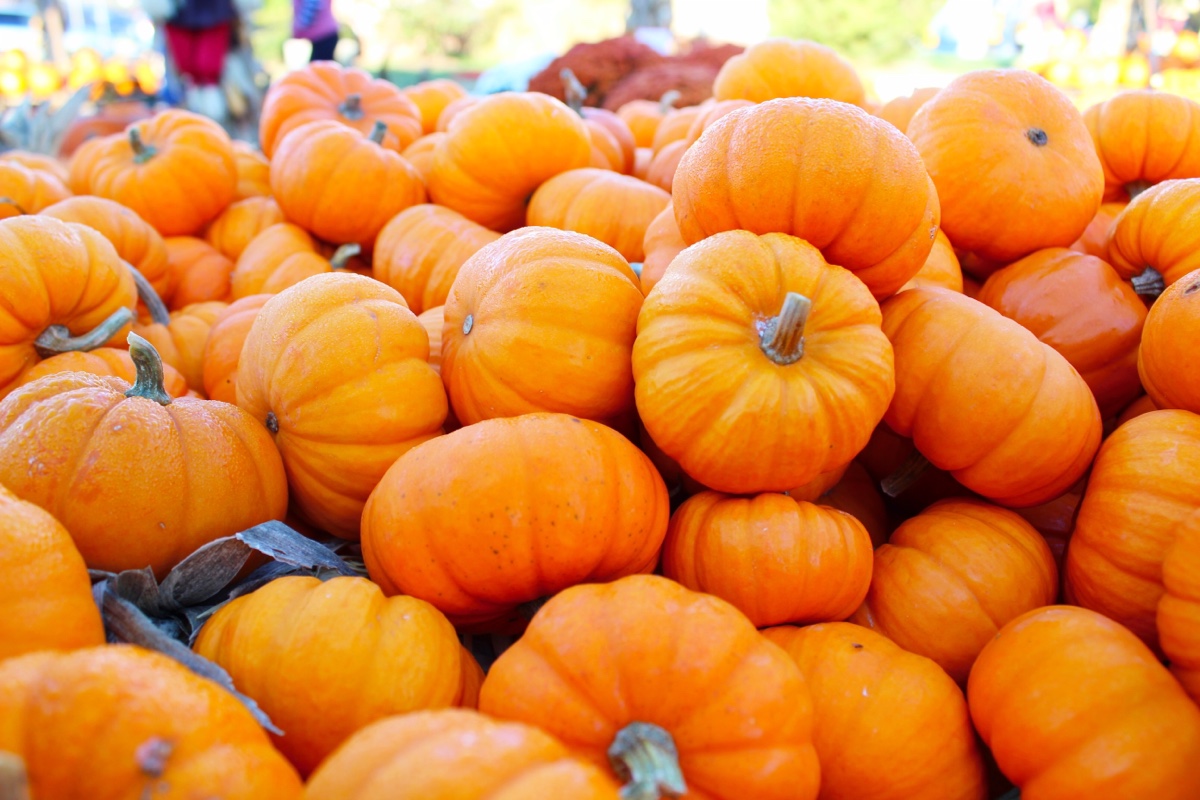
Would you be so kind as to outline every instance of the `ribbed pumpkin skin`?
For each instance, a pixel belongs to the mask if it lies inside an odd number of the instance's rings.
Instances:
[[[440,373],[441,361],[441,347],[444,322],[444,305],[427,309],[418,315],[418,320],[425,329],[429,337],[430,347],[429,363]]]
[[[357,539],[365,500],[394,461],[414,446],[439,435],[448,410],[442,382],[428,363],[428,337],[397,291],[377,281],[351,272],[314,276],[272,298],[262,307],[243,345],[237,372],[237,403],[262,425],[277,426],[274,439],[286,467],[294,505],[317,527],[345,538]]]
[[[951,473],[967,487],[999,503],[1017,507],[1035,505],[1062,494],[1085,473],[1101,441],[1101,418],[1094,398],[1086,383],[1062,356],[1024,328],[977,301],[944,289],[910,289],[883,303],[883,329],[895,349],[896,393],[885,419],[892,431],[909,438],[932,464]]]
[[[66,653],[41,652],[0,663],[0,749],[24,760],[32,799],[93,800],[103,786],[103,796],[130,800],[149,796],[171,800],[217,797],[227,800],[291,800],[301,797],[303,788],[296,772],[271,745],[263,729],[239,701],[216,683],[196,675],[167,656],[128,645],[107,645]]]
[[[713,93],[716,100],[744,99],[758,103],[778,98],[799,97],[826,98],[860,106],[865,104],[865,93],[862,83],[853,67],[831,48],[811,41],[776,38],[756,43],[744,52],[729,59],[721,68],[714,82]]]
[[[317,252],[317,244],[308,233],[298,226],[290,223],[279,223],[266,228],[254,237],[239,256],[231,277],[232,297],[239,299],[258,294],[277,294],[309,277],[333,271],[330,262]]]
[[[236,262],[246,247],[258,233],[270,226],[285,221],[284,214],[272,197],[249,197],[235,202],[226,208],[209,227],[205,235],[208,242],[228,259]]]
[[[16,149],[0,154],[0,163],[15,163],[35,171],[46,172],[57,178],[66,185],[69,180],[69,172],[65,163],[57,157],[50,155]]]
[[[376,241],[372,264],[374,277],[400,292],[413,312],[418,315],[427,309],[444,304],[462,264],[484,246],[498,239],[500,235],[447,208],[430,204],[421,204],[409,208],[392,218],[381,231]]]
[[[727,601],[744,613],[757,627],[788,622],[801,624],[845,619],[853,613],[866,594],[871,578],[872,547],[870,537],[863,525],[846,513],[780,494],[764,494],[751,498],[739,498],[705,491],[688,499],[673,515],[664,546],[663,574],[691,589],[712,594]]]
[[[159,353],[164,363],[175,367],[187,380],[189,387],[197,391],[203,391],[203,354],[212,325],[219,314],[228,306],[219,300],[193,304],[171,313],[169,324],[134,324],[133,330],[151,342]]]
[[[943,288],[962,293],[964,285],[962,269],[953,247],[943,231],[939,229],[935,238],[933,248],[921,269],[902,287],[901,291],[912,288]]]
[[[636,275],[617,251],[582,234],[548,228],[529,227],[508,234],[480,249],[463,264],[445,303],[441,370],[456,416],[466,425],[485,419],[545,411],[558,412],[606,422],[629,412],[633,404],[633,377],[630,359],[642,297]]]
[[[674,738],[689,800],[816,800],[821,772],[812,743],[812,701],[800,671],[782,650],[767,642],[735,608],[717,598],[692,592],[659,576],[638,575],[609,584],[576,586],[557,594],[537,613],[525,634],[494,663],[481,690],[480,711],[495,717],[537,725],[561,740],[575,753],[607,769],[606,751],[619,730],[634,720],[662,726]]]
[[[358,732],[313,775],[306,788],[305,800],[510,800],[543,800],[568,797],[572,800],[618,800],[617,783],[594,766],[574,758],[560,742],[533,726],[499,721],[464,709],[412,713],[383,720]]]
[[[977,654],[1005,622],[1033,609],[1053,603],[1058,595],[1058,575],[1051,551],[1039,532],[1014,512],[974,500],[944,500],[900,525],[885,545],[876,550],[874,572],[866,600],[850,620],[881,633],[905,649],[932,659],[957,681],[964,684]]]
[[[87,352],[68,352],[59,354],[43,360],[22,375],[15,384],[14,388],[26,385],[49,375],[72,371],[83,372],[102,377],[117,377],[132,385],[136,376],[136,368],[127,350],[110,347],[103,347]],[[163,364],[164,388],[171,397],[183,397],[190,391],[185,378],[177,369],[168,364]]]
[[[648,166],[645,181],[669,193],[673,190],[674,178],[681,160],[688,147],[685,140],[676,140],[664,145],[662,149],[654,154]]]
[[[984,800],[987,796],[983,765],[963,692],[932,660],[904,651],[885,637],[851,624],[835,622],[800,628],[784,626],[763,630],[764,637],[783,648],[803,672],[814,700],[814,741],[822,768],[820,800]]]
[[[975,728],[992,751],[1001,770],[1021,789],[1021,797],[1033,800],[1072,800],[1083,796],[1130,800],[1189,800],[1200,795],[1200,712],[1153,654],[1126,629],[1094,612],[1067,606],[1056,606],[1033,611],[1009,623],[981,654],[971,674],[967,695]]]
[[[1200,376],[1193,367],[1197,343],[1200,339],[1200,269],[1174,283],[1153,303],[1143,331],[1137,361],[1141,384],[1157,407],[1183,409],[1200,414]]]
[[[926,87],[916,89],[909,95],[894,98],[886,103],[876,112],[876,116],[890,123],[903,133],[907,131],[909,123],[919,108],[935,96],[940,89],[935,87]]]
[[[1131,183],[1135,190],[1167,180],[1200,177],[1200,105],[1190,99],[1170,93],[1146,89],[1121,92],[1108,100],[1090,107],[1083,115],[1104,170],[1106,202],[1129,199]]]
[[[1093,219],[1078,239],[1071,245],[1070,249],[1108,261],[1108,242],[1110,231],[1116,219],[1128,204],[1127,202],[1104,202],[1100,207]]]
[[[675,211],[684,240],[690,244],[723,231],[743,229],[759,234],[784,233],[802,238],[821,250],[827,261],[853,271],[879,299],[889,297],[917,273],[928,256],[941,218],[938,196],[912,143],[892,126],[856,108],[829,100],[783,99],[733,111],[711,125],[681,159],[672,191]],[[832,184],[843,188],[835,196],[824,190]]]
[[[719,234],[681,252],[644,302],[632,355],[638,412],[655,443],[697,481],[718,491],[733,493],[783,492],[805,484],[819,474],[848,463],[866,443],[893,394],[891,348],[881,332],[878,306],[860,281],[847,271],[827,264],[812,245],[790,236],[733,231]],[[779,314],[788,292],[797,292],[813,301],[804,331],[804,356],[786,366],[771,360],[762,349],[760,323]]]
[[[1200,179],[1166,181],[1158,184],[1139,194],[1117,217],[1110,229],[1108,241],[1108,261],[1124,279],[1140,276],[1147,267],[1158,270],[1168,287],[1200,267],[1200,183]]]
[[[203,357],[203,377],[204,391],[210,399],[236,404],[237,370],[245,340],[260,310],[273,295],[260,294],[245,297],[232,303],[214,319],[205,347]]]
[[[677,255],[685,249],[687,245],[683,240],[675,218],[673,205],[669,202],[659,215],[654,218],[646,229],[643,244],[644,259],[640,276],[641,286],[644,294],[648,294],[661,279],[667,268]]]
[[[851,515],[865,527],[871,539],[873,547],[878,547],[888,540],[893,526],[877,482],[872,477],[859,460],[848,465],[839,482],[820,496],[820,503],[839,510]]]
[[[490,626],[505,619],[518,606],[580,583],[605,581],[654,569],[667,527],[670,507],[665,486],[649,459],[621,435],[602,425],[561,414],[532,414],[477,423],[415,448],[395,462],[372,493],[363,514],[363,552],[371,577],[389,594],[403,593],[429,601],[458,625]],[[473,467],[480,463],[508,465],[481,473]],[[452,500],[459,490],[469,491],[470,504]]]
[[[173,287],[170,304],[171,309],[179,310],[191,304],[216,301],[229,302],[232,298],[231,279],[235,264],[206,241],[195,237],[169,237],[165,242],[168,261],[168,269]]]
[[[633,133],[636,147],[641,148],[651,147],[655,133],[665,113],[661,102],[649,100],[632,100],[621,106],[616,113],[627,125]]]
[[[402,90],[402,94],[416,106],[420,114],[423,133],[427,135],[436,129],[438,119],[442,112],[450,103],[467,95],[466,89],[456,81],[446,78],[423,81]]]
[[[0,163],[0,218],[7,218],[24,214],[37,214],[46,208],[71,197],[71,192],[57,176],[47,172],[30,168],[18,163],[7,161]]]
[[[0,485],[0,594],[0,661],[40,650],[68,650],[103,645],[105,641],[104,628],[92,594],[86,567],[68,532],[49,514],[31,503],[24,502]]]
[[[1168,550],[1163,563],[1163,582],[1165,591],[1157,606],[1156,623],[1162,649],[1170,662],[1170,669],[1194,701],[1200,702],[1200,516],[1194,515],[1178,528],[1174,545]]]
[[[277,580],[220,608],[204,625],[194,645],[194,651],[227,669],[240,691],[254,698],[285,735],[271,735],[276,747],[306,776],[344,741],[366,725],[395,714],[476,703],[468,691],[476,669],[446,618],[426,602],[409,597],[385,598],[379,588],[364,578],[340,577],[323,582],[314,577],[287,576]]]
[[[1182,410],[1163,410],[1144,414],[1122,425],[1106,440],[1094,464],[1067,553],[1065,593],[1067,601],[1100,612],[1130,629],[1154,649],[1158,648],[1155,611],[1163,593],[1161,564],[1183,523],[1200,511],[1200,416]]]
[[[424,183],[428,187],[437,148],[446,135],[444,132],[433,132],[425,135],[415,141],[402,151],[401,155],[414,167]]]
[[[235,140],[233,145],[237,179],[237,187],[234,202],[254,197],[270,197],[269,172],[269,161],[261,151],[248,143]]]

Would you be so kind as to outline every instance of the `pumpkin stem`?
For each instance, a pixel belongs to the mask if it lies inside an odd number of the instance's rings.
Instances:
[[[368,137],[373,143],[382,145],[388,132],[388,127],[386,123],[380,120],[376,120],[374,124],[371,132]]]
[[[160,778],[166,770],[167,761],[173,752],[175,746],[171,741],[158,737],[152,737],[140,745],[135,752],[135,758],[140,772],[145,776],[151,778]]]
[[[582,115],[582,111],[587,95],[587,90],[570,68],[563,68],[559,74],[563,84],[566,104],[575,112]]]
[[[17,202],[11,198],[4,196],[0,198],[0,205],[10,206],[16,209],[20,215],[27,215],[29,212]]]
[[[172,404],[172,399],[164,388],[163,364],[160,355],[149,341],[135,333],[131,332],[127,339],[129,346],[129,354],[135,365],[136,376],[134,385],[124,393],[126,397],[139,397],[151,400],[165,406]]]
[[[277,434],[279,431],[279,426],[278,419],[274,412],[269,411],[265,420],[265,427],[273,434]]]
[[[1138,295],[1145,297],[1156,298],[1164,292],[1166,288],[1165,278],[1159,271],[1152,267],[1148,266],[1140,274],[1131,278],[1131,284]]]
[[[90,351],[101,347],[115,336],[119,331],[133,320],[134,314],[129,308],[121,307],[92,330],[73,338],[68,328],[62,325],[52,325],[45,329],[34,342],[35,350],[41,358],[48,358],[61,353],[72,351]]]
[[[1125,187],[1130,200],[1134,199],[1143,192],[1150,188],[1153,184],[1147,181],[1134,181],[1127,184]]]
[[[339,105],[338,110],[341,116],[348,120],[355,121],[362,119],[365,115],[362,105],[362,94],[354,93],[347,96],[343,102]]]
[[[157,154],[157,150],[152,146],[145,143],[142,138],[140,130],[136,127],[132,127],[129,131],[128,135],[131,148],[133,152],[133,159],[134,163],[140,165],[145,163],[151,159]]]
[[[801,359],[804,354],[804,328],[811,309],[811,300],[803,295],[790,291],[785,298],[779,315],[764,322],[760,327],[760,347],[769,359],[780,365],[790,365]]]
[[[665,114],[672,110],[676,102],[681,98],[681,94],[678,90],[672,89],[662,95],[659,102],[659,110],[661,114]]]
[[[909,456],[899,467],[881,481],[880,486],[884,494],[892,498],[899,497],[918,480],[932,464],[915,448]]]
[[[30,800],[30,793],[26,768],[24,761],[20,756],[12,753],[0,751],[0,800]]]
[[[139,299],[146,307],[154,324],[166,325],[170,323],[170,315],[167,307],[151,284],[138,269],[126,263],[133,277],[136,286]]]
[[[618,732],[607,753],[612,769],[625,784],[620,791],[621,800],[657,800],[682,797],[688,790],[678,762],[678,750],[669,732],[655,724],[633,721]]]
[[[531,621],[534,617],[549,600],[551,596],[547,595],[522,603],[517,606],[517,611],[520,616],[527,621]]]
[[[331,267],[336,270],[345,268],[350,259],[360,254],[362,249],[360,245],[356,243],[343,244],[335,251],[330,260]]]
[[[1045,146],[1048,142],[1048,137],[1045,131],[1040,128],[1034,127],[1027,130],[1025,135],[1028,140],[1036,146],[1040,147]]]

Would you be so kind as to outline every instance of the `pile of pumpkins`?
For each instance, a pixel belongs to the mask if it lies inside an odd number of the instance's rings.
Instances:
[[[443,80],[402,90],[355,70],[318,62],[277,82],[262,109],[260,151],[231,141],[216,123],[176,109],[83,145],[67,164],[19,151],[0,156],[0,797],[39,800],[96,797],[336,798],[881,799],[1196,800],[1200,779],[1200,104],[1169,94],[1131,90],[1081,114],[1059,90],[1031,72],[984,70],[873,108],[853,67],[831,50],[806,41],[770,40],[727,62],[710,101],[688,108],[638,100],[612,113],[525,92],[476,97]],[[140,581],[168,613],[216,588],[182,584],[175,569],[264,524],[282,519],[344,559],[345,575],[292,574],[243,586],[199,617],[194,641],[165,624],[131,645],[121,602],[94,602],[91,580]],[[505,642],[484,674],[471,642]],[[223,668],[242,697],[197,672],[196,663]],[[566,73],[569,100],[587,91]]]

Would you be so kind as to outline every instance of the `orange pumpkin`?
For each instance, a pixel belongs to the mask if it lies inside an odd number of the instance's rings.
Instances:
[[[419,314],[431,307],[443,305],[463,263],[486,245],[498,239],[500,235],[464,217],[451,209],[431,204],[424,204],[411,207],[392,218],[383,228],[376,239],[373,260],[373,276],[400,292],[413,312]]]
[[[447,105],[439,115],[436,127],[434,132],[446,132],[453,121],[460,113],[480,102],[483,98],[478,96],[468,95],[452,101]]]
[[[154,319],[148,324],[135,323],[133,327],[135,332],[149,340],[165,363],[174,367],[183,375],[191,389],[203,392],[203,353],[211,327],[217,316],[228,306],[225,302],[209,301],[190,305],[173,312],[165,319]]]
[[[641,148],[651,147],[655,133],[665,114],[671,110],[673,101],[678,98],[678,92],[674,92],[674,97],[668,98],[670,102],[648,100],[642,99],[629,101],[620,107],[616,113],[626,123],[634,137],[636,147]]]
[[[939,92],[941,88],[933,87],[916,88],[910,95],[894,98],[886,103],[876,112],[876,116],[890,123],[903,133],[905,133],[912,118],[920,108]]]
[[[633,177],[602,169],[586,168],[564,172],[542,184],[532,196],[527,214],[528,225],[543,226],[585,234],[614,248],[628,261],[640,262],[644,259],[643,242],[647,227],[671,201],[669,193]]]
[[[234,140],[233,144],[237,179],[237,188],[235,194],[235,201],[256,197],[270,197],[269,170],[269,161],[261,151],[248,143]]]
[[[1148,187],[1166,180],[1185,178],[1200,178],[1200,105],[1191,99],[1170,93],[1143,89],[1122,92],[1087,109],[1084,118],[1103,167],[1105,182],[1105,201],[1121,201],[1134,197]]]
[[[663,574],[693,590],[715,595],[737,607],[758,627],[786,622],[807,623],[840,620],[849,617],[863,600],[871,579],[872,540],[863,525],[848,514],[780,494],[763,494],[749,498],[733,497],[714,492],[702,492],[686,500],[672,516],[663,553]]]
[[[92,598],[91,585],[84,562],[66,529],[49,514],[31,503],[23,502],[0,484],[0,572],[4,577],[0,598],[0,661],[40,650],[69,650],[105,644],[104,628],[96,605]]]
[[[425,329],[429,338],[430,348],[429,363],[440,373],[441,364],[442,338],[444,323],[444,306],[438,306],[427,309],[418,315],[418,320]]]
[[[1131,800],[1189,800],[1200,795],[1200,712],[1149,650],[1120,625],[1085,609],[1058,606],[1032,611],[1007,624],[980,655],[970,678],[967,695],[973,723],[1005,775],[1020,788],[1022,797],[1062,800],[1087,796]]]
[[[1138,373],[1147,394],[1158,408],[1175,408],[1200,413],[1200,378],[1193,366],[1196,342],[1200,340],[1200,269],[1182,278],[1167,289],[1151,307],[1142,336],[1137,358]]]
[[[402,156],[414,167],[424,183],[428,186],[437,148],[446,135],[444,132],[435,132],[421,137],[402,151]]]
[[[232,297],[239,299],[258,294],[275,294],[314,275],[327,273],[345,266],[347,260],[358,251],[356,246],[341,248],[330,261],[318,253],[318,243],[303,229],[291,223],[279,223],[265,228],[251,240],[237,260],[231,278]]]
[[[1108,261],[1124,279],[1130,280],[1138,294],[1153,299],[1178,280],[1200,268],[1200,239],[1196,233],[1200,220],[1200,179],[1164,181],[1139,194],[1117,217],[1110,229],[1108,243]]]
[[[202,361],[204,391],[210,399],[236,404],[237,370],[245,340],[261,308],[274,295],[260,294],[248,296],[235,301],[219,312],[214,319],[206,340]]]
[[[648,225],[643,240],[643,250],[644,258],[639,276],[643,294],[648,294],[661,279],[667,268],[677,255],[686,248],[675,217],[673,204],[669,203]]]
[[[943,288],[958,292],[963,292],[963,274],[959,261],[949,240],[940,228],[935,238],[933,248],[920,270],[902,287],[901,291],[913,288]]]
[[[483,98],[457,115],[437,149],[429,179],[429,193],[434,203],[448,207],[489,228],[502,232],[523,226],[527,201],[537,187],[562,171],[589,166],[592,146],[584,121],[560,101],[539,93],[504,93]]]
[[[1069,247],[1072,250],[1107,260],[1109,234],[1116,219],[1126,206],[1127,202],[1104,202],[1100,207],[1093,218],[1079,238]]]
[[[1044,343],[1054,348],[1078,371],[1093,392],[1103,418],[1114,415],[1142,392],[1137,373],[1138,345],[1146,319],[1145,305],[1133,290],[1104,260],[1059,247],[1037,252],[991,275],[981,290],[977,299],[1031,331]]]
[[[587,97],[587,90],[580,82],[571,69],[567,68],[560,72],[567,105],[582,118],[587,129],[591,145],[591,167],[614,171],[625,174],[633,170],[636,144],[632,132],[623,120],[613,112],[603,108],[585,107],[584,103]]]
[[[698,140],[705,130],[718,120],[736,110],[753,106],[755,104],[748,100],[735,99],[716,102],[703,107],[699,114],[693,119],[686,135],[682,141],[689,146]]]
[[[721,492],[748,493],[790,490],[835,467],[844,466],[863,448],[890,401],[894,387],[891,349],[881,331],[878,307],[862,283],[846,270],[826,264],[814,246],[781,233],[759,237],[743,230],[718,234],[681,252],[647,298],[640,313],[633,357],[637,409],[656,445],[699,482]]]
[[[580,583],[606,581],[654,569],[670,515],[666,489],[650,461],[623,436],[599,424],[560,414],[534,414],[473,424],[409,451],[390,468],[371,496],[363,515],[363,553],[370,575],[389,595],[403,593],[432,602],[456,624],[490,629],[507,621],[519,606]],[[469,476],[473,488],[471,504],[455,503],[452,490]],[[472,466],[480,462],[509,464],[506,468],[480,472]]]
[[[638,147],[635,151],[634,166],[631,174],[642,180],[647,180],[651,164],[653,160],[654,154],[651,148],[647,147]]]
[[[958,77],[917,110],[907,131],[931,176],[944,211],[942,225],[955,247],[994,261],[1009,262],[1047,247],[1067,247],[1082,234],[1097,212],[1104,189],[1104,173],[1081,115],[1070,100],[1044,78],[1022,70],[978,70]]]
[[[164,236],[192,235],[198,233],[235,199],[238,179],[232,143],[223,128],[213,120],[185,111],[172,109],[160,113],[148,121],[134,123],[124,133],[108,136],[78,151],[72,163],[72,180],[85,188],[82,192],[114,200],[131,209]]]
[[[838,482],[819,496],[820,503],[851,515],[865,527],[875,548],[887,541],[892,530],[891,521],[877,482],[860,462],[856,460],[848,465]]]
[[[1157,606],[1156,625],[1163,651],[1170,662],[1171,670],[1194,701],[1200,701],[1200,625],[1196,625],[1200,617],[1200,516],[1194,515],[1177,530],[1175,544],[1168,550],[1163,562],[1163,577],[1164,593]]]
[[[174,290],[171,296],[171,308],[180,309],[194,304],[214,301],[227,302],[232,300],[231,279],[235,263],[204,240],[193,237],[170,237],[165,242],[169,272]]]
[[[629,360],[642,298],[635,273],[615,250],[582,234],[534,227],[513,231],[481,249],[463,264],[446,300],[441,373],[458,420],[467,425],[486,419],[543,411],[561,412],[599,421],[612,420],[631,410],[633,402],[633,376]]]
[[[1062,495],[1045,503],[1016,510],[1019,515],[1033,526],[1042,535],[1050,548],[1061,578],[1063,574],[1067,544],[1075,525],[1075,521],[1086,484],[1086,478],[1079,481]]]
[[[237,369],[236,389],[237,403],[271,433],[283,459],[296,508],[317,527],[345,538],[356,538],[366,499],[392,463],[411,448],[438,435],[448,409],[442,382],[428,363],[428,337],[397,291],[373,279],[350,273],[316,275],[278,294],[263,306],[246,339]]]
[[[131,333],[130,354],[138,368],[134,386],[119,379],[74,372],[55,374],[15,390],[0,405],[0,481],[18,496],[48,510],[67,527],[89,567],[113,571],[151,567],[160,578],[201,545],[271,519],[282,519],[287,507],[286,483],[280,458],[267,435],[246,414],[233,406],[185,397],[172,400],[163,388],[161,361],[150,343]]]
[[[195,651],[227,670],[240,691],[254,698],[283,734],[271,737],[278,748],[305,777],[350,736],[371,723],[391,715],[475,703],[481,673],[444,616],[426,602],[410,597],[384,597],[378,586],[361,577],[337,577],[325,582],[314,577],[282,577],[221,607],[203,626],[194,644]],[[321,692],[311,692],[311,680],[323,675]],[[379,674],[376,664],[387,664],[386,674]]]
[[[26,214],[35,214],[52,205],[71,197],[72,193],[60,179],[52,173],[27,167],[19,163],[11,161],[0,161],[0,219]]]
[[[884,637],[851,624],[835,622],[802,628],[780,626],[763,631],[765,637],[785,650],[801,670],[812,692],[814,711],[814,743],[822,768],[820,797],[825,800],[985,800],[987,793],[983,765],[963,692],[933,661],[902,649]]]
[[[463,86],[454,80],[444,78],[424,81],[406,88],[402,92],[417,108],[421,120],[423,133],[427,135],[435,130],[442,111],[452,102],[466,96],[467,92]]]
[[[299,800],[304,789],[295,771],[273,747],[257,721],[235,697],[212,680],[198,676],[167,656],[129,645],[93,647],[69,653],[39,652],[0,664],[0,751],[6,752],[6,766],[16,761],[28,782],[27,790],[11,796],[71,800],[95,797],[98,785],[113,797],[219,797],[225,800]],[[11,785],[11,766],[4,782]]]
[[[758,103],[778,98],[826,98],[860,106],[865,104],[866,96],[862,82],[852,66],[832,49],[812,41],[775,38],[756,43],[724,63],[717,75],[713,85],[713,94],[716,100],[743,99]]]
[[[275,81],[267,95],[259,118],[259,142],[266,157],[274,161],[276,150],[287,134],[304,124],[316,121],[333,121],[356,130],[365,136],[373,131],[376,121],[384,123],[388,129],[382,145],[398,153],[422,134],[421,111],[392,83],[372,77],[369,73],[357,68],[345,68],[332,60],[312,63]]]
[[[673,142],[686,140],[692,124],[698,116],[703,113],[704,108],[700,106],[691,106],[683,108],[671,109],[665,114],[661,122],[657,127],[651,146],[656,155]]]
[[[18,149],[0,153],[0,162],[9,163],[16,163],[33,170],[50,173],[60,180],[65,186],[69,184],[69,171],[63,162],[52,156]]]
[[[947,290],[917,288],[900,293],[883,304],[883,328],[895,350],[896,393],[884,421],[902,437],[910,437],[921,454],[935,466],[950,472],[964,486],[1001,504],[1018,507],[1039,504],[1062,494],[1085,473],[1101,441],[1101,417],[1089,387],[1065,358],[1026,329],[975,300]]]
[[[669,193],[673,190],[674,178],[681,160],[688,147],[687,141],[677,140],[666,145],[657,153],[653,156],[647,169],[646,182]]]
[[[675,212],[684,240],[690,244],[722,231],[743,229],[756,233],[788,233],[817,246],[828,261],[853,271],[879,299],[893,294],[919,271],[931,251],[940,216],[938,197],[913,144],[891,126],[856,108],[826,100],[784,99],[736,110],[715,122],[685,154],[676,173],[673,194]],[[833,195],[828,186],[840,187]]]
[[[1144,394],[1123,410],[1117,420],[1117,426],[1119,427],[1130,420],[1142,415],[1155,411],[1160,410],[1151,398]]]
[[[229,206],[215,219],[206,232],[205,237],[209,244],[229,260],[236,262],[249,243],[262,231],[271,226],[285,221],[284,214],[274,199],[269,197],[251,197],[236,201]]]
[[[47,376],[67,372],[83,372],[102,377],[115,377],[132,384],[136,378],[136,366],[128,351],[112,347],[101,347],[87,352],[74,351],[54,355],[41,361],[18,379],[13,388],[24,386]],[[162,367],[164,389],[171,398],[188,396],[190,389],[185,378],[175,367],[164,363]]]
[[[743,616],[723,600],[693,592],[658,576],[631,576],[610,584],[574,586],[551,598],[534,618],[525,634],[497,660],[484,680],[479,710],[494,717],[537,725],[560,739],[575,753],[630,780],[624,790],[628,797],[671,796],[711,800],[783,798],[816,800],[821,771],[813,744],[813,706],[802,674],[784,651],[766,641]]]
[[[464,797],[512,800],[546,800],[553,797],[574,800],[618,800],[617,783],[597,767],[574,758],[562,744],[534,726],[502,722],[468,710],[452,709],[411,713],[379,721],[356,733],[315,772],[306,787],[306,800],[451,800]]]
[[[1065,594],[1067,601],[1097,611],[1121,623],[1153,648],[1158,647],[1155,623],[1155,611],[1163,594],[1162,563],[1181,526],[1200,509],[1200,416],[1176,409],[1146,413],[1122,425],[1105,441],[1094,464],[1067,552]]]
[[[874,629],[908,651],[931,658],[959,683],[964,683],[979,652],[1006,622],[1028,611],[1054,602],[1058,592],[1058,576],[1052,553],[1041,535],[1017,513],[974,500],[943,500],[900,525],[875,553],[874,571],[865,601],[850,621]]]

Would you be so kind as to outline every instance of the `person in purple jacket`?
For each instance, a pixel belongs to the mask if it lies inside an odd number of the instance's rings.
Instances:
[[[339,39],[338,24],[332,12],[332,0],[293,0],[293,38],[306,39],[312,43],[310,61],[332,60]]]

